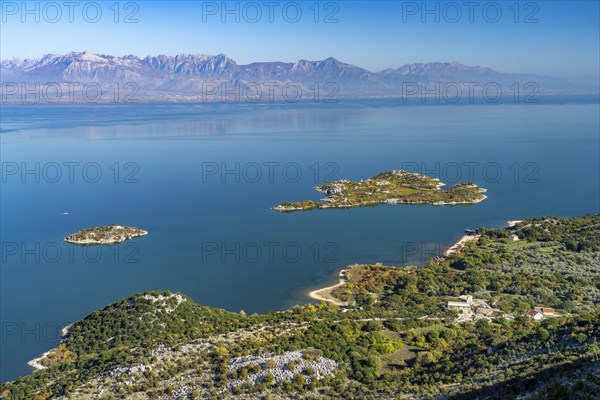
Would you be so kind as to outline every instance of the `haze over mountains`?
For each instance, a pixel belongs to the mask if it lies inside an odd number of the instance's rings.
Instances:
[[[59,83],[76,82],[83,85],[92,81],[106,88],[118,82],[122,85],[133,82],[143,98],[167,100],[191,100],[209,93],[216,99],[223,97],[221,91],[230,91],[229,97],[234,98],[233,92],[238,88],[249,87],[241,98],[251,99],[256,96],[257,90],[271,90],[277,98],[282,96],[281,90],[285,86],[289,96],[295,96],[295,91],[299,88],[313,96],[318,93],[320,97],[386,97],[417,96],[424,92],[433,90],[453,92],[458,86],[468,90],[469,85],[475,96],[480,95],[483,87],[490,86],[507,89],[518,83],[522,95],[535,91],[540,94],[590,94],[598,91],[593,82],[579,82],[531,74],[509,74],[478,66],[469,66],[456,62],[443,62],[408,64],[395,69],[391,68],[378,72],[371,72],[359,67],[330,58],[320,61],[300,60],[294,63],[274,62],[257,62],[242,66],[222,53],[215,56],[205,55],[149,56],[143,59],[132,55],[120,57],[108,55],[99,55],[89,52],[72,52],[65,55],[48,54],[38,59],[19,59],[1,60],[0,73],[3,94],[11,93],[24,83]],[[535,85],[524,88],[531,83]]]

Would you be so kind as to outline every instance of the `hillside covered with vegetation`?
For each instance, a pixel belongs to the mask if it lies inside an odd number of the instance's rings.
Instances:
[[[333,290],[332,295],[350,305],[341,307],[325,302],[296,307],[288,311],[249,315],[200,306],[182,294],[147,292],[123,299],[91,314],[72,326],[62,343],[43,360],[47,368],[0,386],[0,395],[5,399],[226,399],[386,399],[395,398],[418,399],[524,398],[537,399],[596,399],[600,390],[600,214],[576,218],[547,217],[523,221],[510,228],[477,230],[478,238],[447,259],[433,259],[422,268],[375,265],[354,265],[346,268],[345,284]],[[527,315],[536,307],[543,307],[546,313],[537,320]]]

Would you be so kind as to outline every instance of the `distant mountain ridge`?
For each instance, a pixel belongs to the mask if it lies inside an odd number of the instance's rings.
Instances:
[[[223,54],[213,56],[185,54],[173,56],[160,55],[141,58],[131,55],[120,57],[108,55],[99,55],[89,52],[72,52],[65,55],[48,54],[38,59],[14,59],[1,61],[2,74],[11,73],[26,77],[42,77],[56,79],[69,79],[120,78],[124,76],[134,78],[146,78],[160,73],[164,77],[194,77],[253,78],[262,79],[273,77],[280,79],[293,79],[313,77],[339,79],[384,79],[392,76],[419,77],[429,81],[434,75],[452,79],[458,74],[470,73],[472,77],[483,75],[499,75],[500,73],[489,68],[467,66],[457,62],[407,64],[397,69],[387,69],[381,72],[371,72],[359,67],[341,62],[332,57],[319,61],[300,60],[294,63],[276,62],[257,62],[245,65],[238,65],[234,60]]]
[[[413,91],[418,85],[431,84],[460,84],[474,83],[481,86],[491,83],[506,87],[518,82],[522,85],[528,82],[534,82],[542,93],[591,93],[594,89],[588,89],[585,85],[570,83],[560,79],[531,74],[505,74],[486,67],[469,66],[456,62],[440,62],[407,64],[397,68],[374,72],[343,62],[331,57],[321,61],[300,60],[296,62],[259,62],[243,65],[223,54],[211,55],[182,54],[174,56],[161,55],[142,58],[132,55],[122,56],[100,55],[85,51],[62,55],[48,54],[38,59],[10,59],[0,61],[0,77],[3,84],[27,82],[95,82],[106,85],[118,82],[135,82],[142,90],[160,93],[198,94],[209,83],[240,84],[274,82],[282,84],[293,82],[307,89],[316,83],[321,86],[332,83],[337,86],[336,93],[343,97],[351,96],[384,97],[401,95],[410,84]]]

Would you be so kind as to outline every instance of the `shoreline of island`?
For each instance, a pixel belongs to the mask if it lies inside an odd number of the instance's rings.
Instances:
[[[343,179],[327,183],[313,188],[317,192],[323,193],[327,196],[319,201],[307,200],[281,203],[272,207],[274,211],[283,212],[306,211],[317,209],[349,208],[380,205],[384,204],[401,205],[430,205],[437,206],[470,205],[477,204],[488,198],[485,194],[488,190],[470,182],[461,183],[445,190],[441,190],[445,184],[438,179],[406,170],[388,170],[365,180],[355,181]]]
[[[66,237],[64,241],[71,244],[80,246],[101,245],[109,246],[122,243],[126,241],[147,235],[148,231],[138,228],[113,224],[113,225],[98,226],[81,230]]]
[[[383,201],[371,201],[359,202],[351,204],[333,204],[327,199],[321,199],[324,203],[316,203],[320,205],[312,208],[306,208],[294,206],[286,206],[282,204],[271,207],[275,211],[282,212],[305,211],[309,211],[315,209],[344,209],[360,207],[367,207],[381,205],[424,205],[437,206],[470,205],[474,205],[486,200],[489,196],[483,195],[481,198],[470,201],[452,202],[447,202],[441,201],[437,202],[415,201],[402,201],[394,198]],[[486,190],[482,189],[482,194]]]

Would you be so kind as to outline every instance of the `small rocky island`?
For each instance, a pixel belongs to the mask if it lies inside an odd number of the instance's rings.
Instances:
[[[383,204],[419,204],[442,205],[474,204],[482,201],[488,197],[483,194],[486,190],[470,182],[462,183],[447,189],[443,189],[444,184],[438,179],[405,170],[390,170],[363,181],[339,180],[315,187],[316,191],[326,194],[327,197],[320,202],[309,200],[304,200],[296,202],[288,202],[277,205],[273,209],[281,212],[302,211],[315,209],[336,208],[345,208]]]
[[[147,235],[148,232],[139,228],[116,225],[106,225],[108,226],[103,226],[88,228],[68,236],[64,240],[69,243],[79,245],[111,245],[121,243],[128,240]]]

